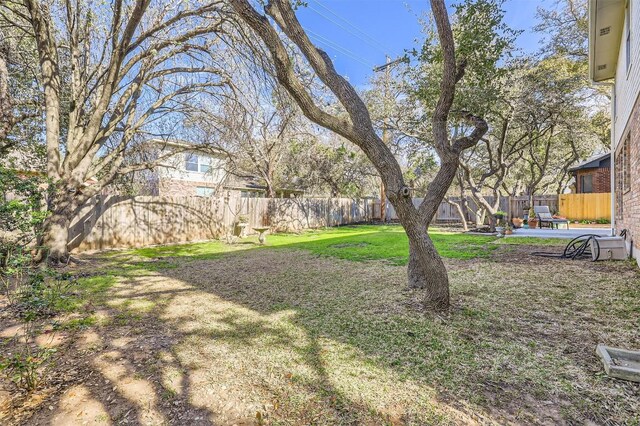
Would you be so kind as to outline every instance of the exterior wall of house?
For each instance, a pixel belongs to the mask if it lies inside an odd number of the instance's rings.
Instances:
[[[640,0],[630,0],[629,19],[625,19],[618,59],[615,82],[613,117],[613,141],[617,197],[621,197],[620,203],[616,203],[616,228],[619,233],[623,229],[627,229],[627,248],[640,264]],[[630,185],[625,189],[620,189],[621,184],[619,180],[624,172],[621,168],[620,160],[622,156],[623,141],[628,137],[630,138],[629,157],[629,179]],[[627,68],[627,50],[626,46],[627,32],[627,21],[631,26],[630,66]]]
[[[210,188],[214,193],[221,187],[225,177],[224,166],[224,161],[221,159],[200,154],[196,154],[200,157],[205,157],[209,163],[210,168],[207,172],[193,171],[186,170],[186,158],[189,153],[178,153],[166,161],[167,167],[158,167],[158,195],[163,196],[187,196],[206,195],[198,192],[198,188]]]
[[[627,28],[625,19],[618,59],[615,80],[614,108],[615,116],[613,119],[614,140],[616,148],[622,138],[635,106],[637,110],[637,100],[640,93],[640,0],[631,0],[630,4],[631,46],[631,66],[627,68],[626,42]]]
[[[576,171],[576,193],[584,193],[584,188],[582,188],[582,177],[590,175],[592,176],[592,189],[591,193],[607,193],[611,192],[610,168],[599,167],[601,168],[598,168],[585,169]]]
[[[640,97],[636,102],[629,120],[628,125],[625,129],[624,136],[630,135],[629,158],[629,163],[630,169],[629,173],[630,181],[630,185],[628,190],[621,189],[616,184],[616,190],[622,193],[617,195],[621,198],[622,210],[617,206],[616,215],[616,226],[617,230],[627,229],[628,235],[627,239],[628,247],[635,258],[640,262]],[[621,151],[623,147],[621,143],[616,152],[616,158],[622,158]],[[616,179],[620,177],[621,171],[617,170]],[[619,162],[616,160],[616,168],[619,168]]]
[[[160,196],[193,196],[216,195],[220,195],[217,193],[221,187],[207,180],[201,181],[194,181],[175,179],[160,179],[158,194]],[[210,188],[211,194],[198,193],[198,188]]]

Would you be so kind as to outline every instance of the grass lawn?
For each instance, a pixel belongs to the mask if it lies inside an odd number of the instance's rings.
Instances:
[[[257,246],[252,238],[231,246],[218,242],[150,248],[90,257],[76,271],[84,274],[75,297],[85,299],[83,307],[60,332],[60,361],[53,385],[28,398],[8,398],[15,411],[0,418],[0,423],[107,424],[312,424],[316,425],[357,424],[639,424],[640,385],[607,378],[595,354],[596,343],[640,349],[640,275],[632,262],[598,263],[532,257],[528,253],[537,250],[561,250],[562,241],[517,240],[432,232],[435,243],[445,259],[451,280],[452,307],[449,313],[435,316],[420,309],[420,293],[406,289],[407,239],[398,226],[355,226],[291,235],[269,235],[267,247]]]
[[[257,248],[272,248],[303,249],[316,254],[354,261],[383,260],[396,265],[405,265],[408,261],[408,238],[401,227],[392,225],[386,226],[359,225],[357,226],[347,226],[314,231],[309,231],[299,234],[277,234],[267,236],[269,246]],[[217,241],[203,243],[157,247],[134,250],[134,254],[147,258],[168,257],[179,257],[206,259],[231,251],[256,248],[257,237],[250,237],[238,244],[230,245]],[[495,241],[495,237],[471,236],[458,233],[435,231],[430,234],[440,254],[446,258],[468,259],[489,256],[491,251],[498,247],[490,243]]]

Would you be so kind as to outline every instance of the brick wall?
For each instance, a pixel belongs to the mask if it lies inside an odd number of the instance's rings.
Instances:
[[[622,214],[616,211],[616,227],[618,232],[623,229],[628,229],[628,234],[627,241],[633,246],[632,253],[640,263],[640,96],[636,102],[628,124],[620,140],[622,141],[629,133],[630,137],[630,190],[623,193],[622,198],[623,209]],[[619,142],[615,157],[618,158],[619,152],[623,144]]]
[[[576,189],[577,193],[583,193],[583,189],[581,186],[582,182],[581,177],[583,176],[592,175],[592,193],[607,193],[611,192],[610,168],[593,168],[591,169],[578,170],[576,173]]]
[[[201,182],[172,179],[160,179],[159,188],[159,196],[197,196],[196,189],[198,187],[205,187],[212,188],[216,192],[216,187],[210,182]]]

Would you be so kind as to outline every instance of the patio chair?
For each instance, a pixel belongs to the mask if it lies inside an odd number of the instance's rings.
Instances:
[[[569,221],[566,219],[555,219],[551,213],[548,206],[534,206],[534,211],[538,219],[541,228],[547,225],[552,229],[558,229],[560,224],[566,224],[568,230],[569,228]]]

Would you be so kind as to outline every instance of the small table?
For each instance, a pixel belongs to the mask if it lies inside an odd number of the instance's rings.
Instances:
[[[267,227],[254,227],[253,230],[259,233],[259,237],[258,238],[261,245],[264,245],[266,242],[266,232],[271,228]]]
[[[562,229],[569,229],[569,221],[565,219],[547,219],[543,220],[539,220],[540,225],[541,229],[543,223],[548,223],[550,228],[553,229],[561,229],[560,227],[561,224],[565,226]]]

